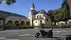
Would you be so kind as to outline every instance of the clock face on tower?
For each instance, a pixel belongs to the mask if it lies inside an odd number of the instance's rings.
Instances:
[[[34,10],[34,8],[31,8],[31,10]]]
[[[33,2],[31,9],[32,11],[33,9],[34,11],[35,7]]]

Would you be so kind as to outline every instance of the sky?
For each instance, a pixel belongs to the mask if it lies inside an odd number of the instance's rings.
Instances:
[[[14,3],[10,5],[5,4],[5,3],[4,1],[1,5],[0,3],[0,10],[6,11],[9,12],[15,13],[28,17],[29,16],[29,12],[32,5],[34,2],[35,7],[35,11],[36,9],[38,11],[43,9],[47,12],[50,10],[54,10],[60,8],[62,3],[62,0],[16,0],[16,3]]]

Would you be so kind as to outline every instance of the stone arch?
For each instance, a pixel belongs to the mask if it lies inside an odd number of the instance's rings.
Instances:
[[[12,20],[8,20],[6,24],[6,26],[13,27],[13,21]]]
[[[19,26],[19,21],[15,21],[15,25],[18,26]]]
[[[21,21],[21,25],[24,25],[26,23],[23,21]]]
[[[30,21],[29,23],[27,20],[26,25],[30,25]]]
[[[13,24],[13,22],[14,21],[10,20],[6,23]]]

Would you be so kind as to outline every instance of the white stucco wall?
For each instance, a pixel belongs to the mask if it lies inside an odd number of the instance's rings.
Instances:
[[[46,19],[46,18],[45,14],[38,13],[40,14],[36,14],[35,17],[36,18],[40,18],[40,17],[44,19]]]
[[[68,19],[67,24],[71,25],[71,20],[69,20]]]
[[[35,20],[33,21],[34,25],[35,26],[40,26],[41,23],[40,20]],[[45,25],[45,20],[41,20],[43,25],[44,23]]]

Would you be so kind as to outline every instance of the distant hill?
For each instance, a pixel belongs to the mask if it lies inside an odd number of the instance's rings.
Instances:
[[[28,18],[26,17],[15,13],[3,11],[0,10],[0,18],[5,18],[9,16],[16,16]]]

